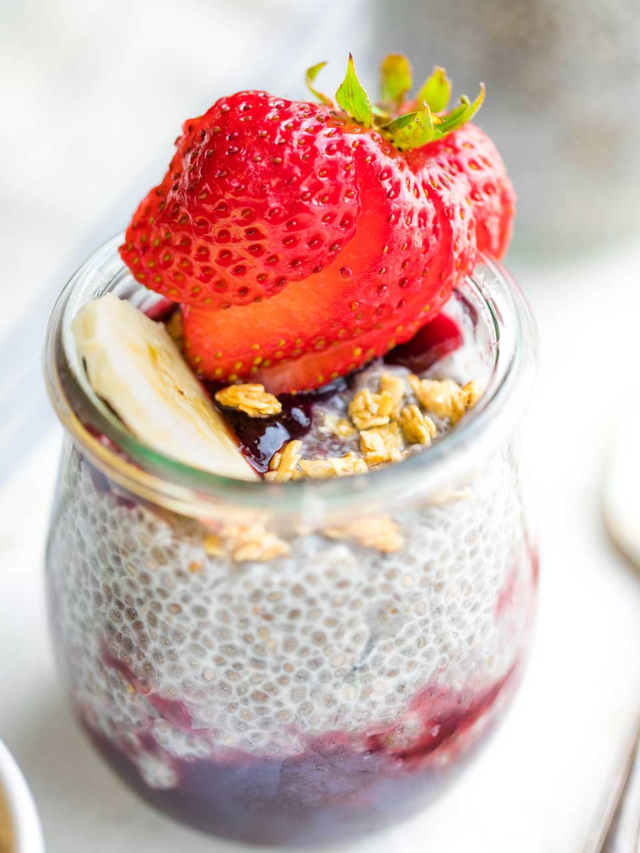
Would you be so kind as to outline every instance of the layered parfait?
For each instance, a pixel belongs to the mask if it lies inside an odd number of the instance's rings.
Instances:
[[[292,101],[249,90],[219,99],[203,116],[186,122],[167,173],[138,207],[116,256],[109,246],[72,283],[52,320],[49,386],[68,433],[46,560],[55,645],[75,709],[100,751],[127,781],[160,809],[195,827],[239,840],[282,845],[341,838],[369,831],[411,813],[443,787],[483,738],[512,694],[526,647],[536,581],[536,562],[521,492],[518,457],[511,433],[484,441],[506,380],[496,384],[500,329],[516,322],[493,309],[492,281],[502,275],[493,261],[507,250],[514,212],[514,192],[494,144],[471,121],[485,94],[447,109],[452,87],[443,69],[437,67],[412,100],[410,63],[394,54],[381,63],[381,102],[372,104],[350,60],[334,101],[315,87],[322,63],[308,70],[307,83],[318,103]]]

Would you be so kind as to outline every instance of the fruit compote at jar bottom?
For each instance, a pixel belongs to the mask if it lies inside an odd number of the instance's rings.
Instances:
[[[460,329],[462,344],[429,367],[429,377],[474,378],[485,391],[474,409],[424,451],[362,475],[322,480],[243,482],[192,469],[158,453],[138,441],[93,392],[85,378],[69,326],[83,303],[112,292],[150,313],[158,298],[135,283],[117,255],[117,239],[99,250],[72,279],[55,308],[48,333],[46,368],[49,391],[66,433],[47,551],[47,597],[59,666],[77,716],[102,756],[131,787],[164,813],[200,830],[240,841],[284,845],[343,839],[375,830],[416,812],[443,790],[487,736],[511,700],[526,657],[536,592],[537,550],[523,495],[516,430],[530,393],[537,347],[534,323],[519,289],[500,266],[486,258],[453,294],[443,311]],[[321,442],[310,397],[306,402],[309,441]],[[220,531],[236,531],[237,541],[221,538]]]

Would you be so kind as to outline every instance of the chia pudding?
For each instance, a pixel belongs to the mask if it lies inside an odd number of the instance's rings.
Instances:
[[[105,245],[78,272],[53,310],[46,353],[47,387],[67,432],[47,549],[48,602],[57,658],[76,714],[99,751],[122,778],[155,807],[198,829],[243,842],[279,845],[322,842],[365,834],[413,813],[443,790],[486,738],[514,694],[528,646],[537,582],[537,553],[523,493],[516,429],[529,392],[537,344],[529,309],[514,283],[496,262],[474,253],[471,274],[461,238],[442,250],[454,266],[439,273],[438,294],[408,330],[399,323],[384,347],[375,342],[386,329],[382,321],[361,336],[344,320],[351,363],[345,366],[343,340],[329,341],[334,324],[300,356],[287,350],[286,328],[272,359],[256,356],[248,374],[223,374],[222,363],[242,373],[248,362],[215,352],[202,330],[210,321],[199,284],[191,290],[195,302],[176,307],[178,290],[192,267],[183,261],[168,290],[160,273],[150,294],[129,231],[117,257],[121,237]],[[459,221],[435,203],[435,243]],[[493,235],[504,244],[509,235],[478,225],[478,246]],[[491,215],[469,188],[469,207],[488,222]],[[262,352],[259,342],[264,327],[247,327],[252,350]],[[243,285],[236,308],[261,311],[261,296],[247,307]],[[249,108],[263,109],[263,93],[245,93]],[[360,274],[355,266],[340,268],[343,280]],[[409,260],[400,287],[411,289]],[[264,301],[284,299],[288,288]],[[184,229],[176,246],[187,246]]]

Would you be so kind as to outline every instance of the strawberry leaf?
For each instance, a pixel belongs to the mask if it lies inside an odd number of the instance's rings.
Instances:
[[[455,108],[443,117],[441,123],[439,123],[435,129],[434,138],[440,138],[466,123],[470,121],[480,108],[484,100],[485,94],[485,89],[484,84],[480,83],[480,92],[474,101],[470,102],[467,96],[461,96],[459,106]]]
[[[412,73],[411,64],[405,56],[397,54],[391,54],[386,56],[380,66],[381,82],[381,100],[383,104],[395,104],[398,108],[402,105],[405,95],[412,87]]]
[[[426,101],[420,110],[402,115],[382,128],[383,132],[390,137],[395,146],[400,150],[404,150],[421,147],[434,138],[434,123],[431,111]]]
[[[421,103],[426,102],[429,106],[432,112],[437,113],[444,111],[447,107],[451,96],[451,82],[447,76],[444,68],[436,66],[431,75],[425,82],[416,96],[416,101]]]
[[[318,74],[327,64],[326,62],[321,62],[307,69],[305,77],[305,83],[310,92],[322,103],[330,107],[334,107],[333,101],[326,95],[315,88],[313,84]]]
[[[336,94],[336,100],[340,107],[357,122],[367,128],[371,127],[373,120],[373,113],[371,103],[365,89],[360,82],[357,76],[352,55],[350,53],[348,64],[347,73]]]

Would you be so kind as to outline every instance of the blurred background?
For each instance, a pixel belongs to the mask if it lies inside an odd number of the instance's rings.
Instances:
[[[195,0],[0,0],[0,402],[0,562],[0,651],[11,648],[0,669],[0,726],[35,787],[51,851],[124,849],[171,849],[187,835],[144,810],[134,817],[135,804],[92,756],[69,720],[53,673],[40,596],[40,560],[60,435],[40,382],[40,348],[48,311],[61,287],[92,250],[126,225],[139,199],[162,177],[183,120],[203,112],[220,95],[244,88],[266,88],[282,96],[304,97],[303,72],[311,64],[328,59],[321,87],[334,92],[352,50],[363,82],[374,91],[379,60],[388,52],[407,52],[418,84],[437,63],[447,67],[456,94],[476,95],[479,80],[487,83],[488,97],[478,119],[500,148],[520,197],[515,238],[507,263],[530,297],[541,329],[542,359],[538,388],[524,430],[541,514],[543,577],[538,639],[523,692],[495,746],[450,797],[425,818],[438,851],[497,851],[578,853],[603,797],[640,701],[640,582],[610,543],[600,516],[601,487],[620,418],[632,424],[638,416],[638,318],[640,314],[640,3],[636,0]],[[417,836],[405,829],[385,843],[385,851],[414,849]]]

